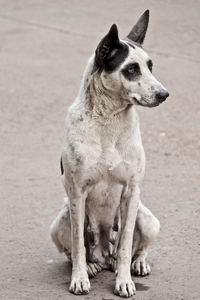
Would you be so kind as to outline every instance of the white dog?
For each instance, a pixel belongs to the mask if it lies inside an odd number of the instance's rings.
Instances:
[[[136,105],[151,107],[157,106],[166,99],[169,95],[165,88],[160,84],[152,74],[152,62],[141,46],[145,37],[149,18],[148,9],[142,16],[125,39],[119,39],[117,25],[112,25],[109,32],[100,42],[94,55],[90,58],[85,71],[79,94],[69,109],[66,120],[65,140],[61,160],[61,167],[62,177],[67,196],[65,206],[51,225],[51,237],[60,252],[65,252],[72,262],[72,276],[69,290],[75,294],[84,294],[90,291],[90,282],[87,275],[92,276],[103,269],[110,269],[116,271],[116,281],[114,293],[123,297],[131,297],[135,292],[135,286],[130,273],[143,276],[150,274],[150,267],[146,261],[148,247],[158,234],[160,226],[159,222],[153,214],[140,201],[140,185],[144,175],[145,163],[145,156],[141,140],[138,116],[135,109]]]

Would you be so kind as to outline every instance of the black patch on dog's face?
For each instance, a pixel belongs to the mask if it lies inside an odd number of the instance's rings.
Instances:
[[[115,50],[114,49],[114,54],[111,53],[111,56],[106,59],[105,58],[104,65],[104,69],[109,73],[113,72],[124,62],[127,57],[129,53],[129,49],[127,45],[122,43],[121,42]]]
[[[139,64],[136,61],[135,63],[131,63],[125,66],[123,70],[121,71],[125,78],[130,81],[134,81],[138,79],[141,75],[141,72]]]
[[[98,66],[99,71],[105,70],[108,72],[112,72],[116,70],[124,61],[128,55],[129,51],[129,47],[126,43],[121,42],[118,36],[118,32],[117,25],[113,24],[110,29],[106,36],[101,40],[95,52],[95,62],[96,66]]]

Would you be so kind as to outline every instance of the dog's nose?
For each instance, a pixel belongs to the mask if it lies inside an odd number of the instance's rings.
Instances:
[[[166,100],[166,99],[169,95],[168,91],[163,89],[160,90],[160,91],[156,93],[156,99],[161,103]]]

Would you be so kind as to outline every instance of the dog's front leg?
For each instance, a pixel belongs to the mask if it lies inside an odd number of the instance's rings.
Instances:
[[[131,273],[130,266],[131,268],[132,248],[133,236],[136,218],[138,206],[139,204],[140,190],[138,185],[133,185],[128,187],[124,187],[121,199],[120,207],[121,215],[122,228],[118,251],[117,262],[117,272],[116,283],[114,293],[122,297],[131,297],[135,292],[135,287],[134,283],[131,278]]]
[[[90,284],[87,271],[86,258],[86,252],[84,244],[84,231],[85,209],[85,203],[87,195],[86,191],[83,193],[82,189],[73,186],[73,192],[70,193],[70,208],[71,230],[72,252],[72,276],[69,291],[75,294],[87,294],[90,289]]]

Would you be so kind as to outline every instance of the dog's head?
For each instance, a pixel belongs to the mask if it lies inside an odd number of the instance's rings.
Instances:
[[[130,103],[149,107],[153,107],[158,105],[164,101],[169,96],[168,92],[157,79],[153,76],[152,71],[153,64],[152,61],[142,47],[142,44],[144,40],[148,25],[149,19],[149,11],[147,10],[141,17],[125,39],[120,40],[118,36],[118,32],[116,24],[112,25],[107,35],[102,39],[97,48],[95,54],[95,62],[98,69],[103,86],[106,90],[117,93],[120,97]]]

